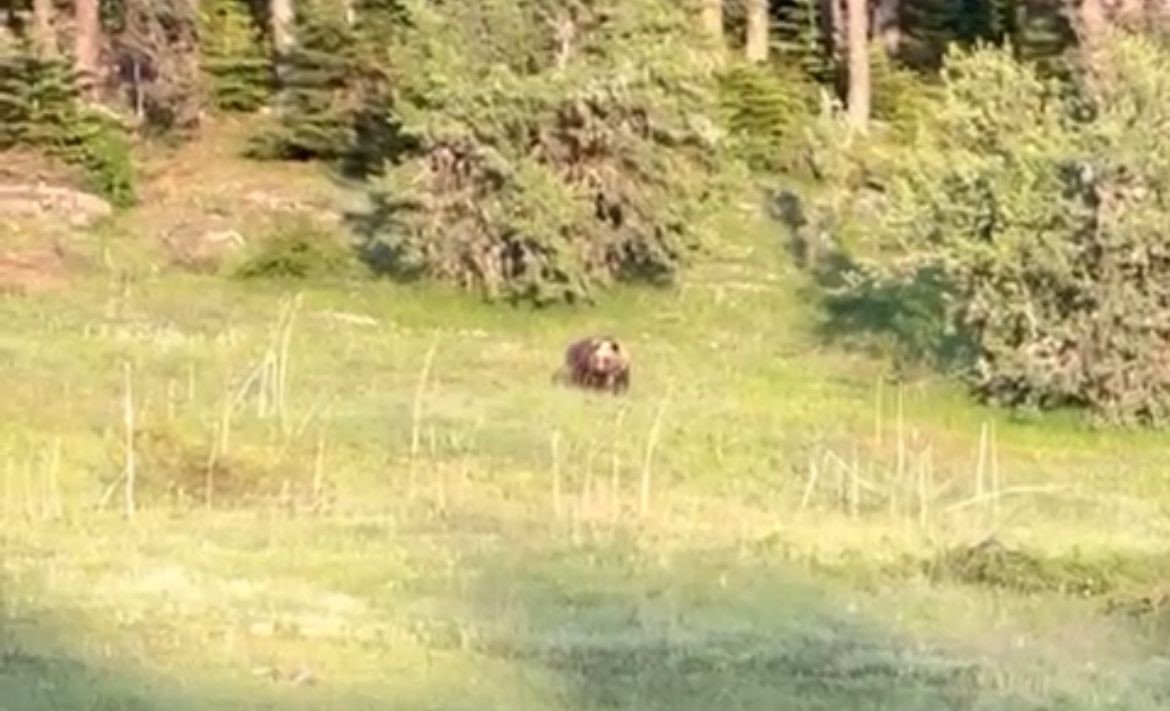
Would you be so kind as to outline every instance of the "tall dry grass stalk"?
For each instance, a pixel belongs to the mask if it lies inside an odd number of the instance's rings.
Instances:
[[[981,423],[974,476],[974,484],[975,498],[981,501],[985,501],[985,475],[988,444],[988,430],[986,422]]]
[[[325,426],[323,422],[319,428],[315,447],[311,491],[313,506],[315,508],[320,506],[323,485],[324,469],[325,447]]]
[[[60,437],[55,437],[47,454],[45,481],[46,485],[45,498],[45,514],[58,521],[64,517],[64,508],[60,490],[59,477],[62,445]]]
[[[660,436],[662,424],[669,401],[669,394],[662,399],[649,433],[642,465],[639,504],[639,514],[644,517],[649,513],[650,505],[652,466],[654,453]]]
[[[166,423],[173,422],[176,416],[177,398],[177,385],[174,378],[168,378],[167,383],[165,401]]]
[[[14,464],[11,449],[6,453],[5,460],[3,487],[3,513],[5,521],[11,520],[12,515],[12,482],[14,470]]]
[[[124,385],[123,414],[125,433],[125,462],[124,513],[129,520],[134,520],[137,510],[136,494],[137,476],[137,468],[135,434],[136,425],[133,380],[133,368],[131,363],[127,361],[123,365]]]
[[[411,439],[409,457],[409,485],[411,499],[415,494],[417,483],[417,470],[421,436],[421,427],[423,415],[423,405],[427,384],[438,348],[439,338],[437,332],[433,338],[424,359],[419,375],[415,390],[412,407]]]
[[[196,398],[196,367],[194,363],[188,363],[186,374],[187,386],[186,398],[188,405],[194,402]]]
[[[215,474],[220,459],[228,456],[230,451],[232,420],[234,405],[239,399],[239,393],[233,398],[229,384],[225,384],[223,394],[220,401],[220,409],[216,424],[215,433],[206,464],[204,482],[204,505],[209,510],[214,508],[215,491],[216,487]]]
[[[622,505],[621,486],[621,454],[619,445],[622,427],[627,411],[627,407],[621,407],[615,416],[612,437],[610,476],[610,505],[612,521],[615,524],[620,517]]]
[[[1002,489],[1000,478],[998,450],[995,426],[993,421],[990,425],[989,446],[991,488],[993,493],[998,494],[992,498],[990,503],[991,507],[991,512],[992,526],[998,528],[1001,524],[998,492]]]
[[[34,504],[33,485],[32,462],[31,457],[26,457],[24,462],[23,471],[23,488],[24,508],[26,519],[30,522],[35,521],[36,515]]]
[[[550,440],[551,471],[552,477],[552,504],[554,519],[560,519],[562,511],[561,459],[560,450],[561,434],[558,430],[554,430],[551,435]]]
[[[906,444],[904,410],[904,386],[899,382],[896,397],[896,459],[894,475],[895,484],[890,489],[890,516],[896,518],[898,514],[898,488],[904,481],[906,466]]]
[[[231,409],[246,405],[249,395],[254,392],[254,404],[256,415],[259,419],[275,418],[280,435],[286,439],[290,436],[288,401],[288,388],[291,342],[295,320],[303,301],[302,294],[297,295],[282,302],[266,348],[256,364],[240,384],[230,402]],[[189,373],[189,398],[194,397],[194,377],[192,369]]]

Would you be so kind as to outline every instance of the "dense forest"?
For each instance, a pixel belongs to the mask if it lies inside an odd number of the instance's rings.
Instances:
[[[366,190],[371,208],[353,220],[359,252],[371,271],[405,279],[432,278],[513,303],[593,302],[616,281],[666,283],[712,245],[702,218],[732,200],[763,200],[778,218],[828,313],[893,340],[901,354],[953,370],[989,401],[1016,406],[1078,406],[1113,422],[1162,422],[1170,412],[1170,293],[1164,283],[1170,264],[1164,237],[1170,169],[1160,144],[1170,86],[1160,5],[1083,0],[1078,7],[1040,0],[703,0],[699,2],[587,0],[270,0],[8,0],[0,43],[0,148],[30,148],[82,169],[91,188],[120,207],[136,201],[132,147],[143,142],[191,140],[214,115],[251,114],[256,118],[247,154],[257,161],[316,161]]]

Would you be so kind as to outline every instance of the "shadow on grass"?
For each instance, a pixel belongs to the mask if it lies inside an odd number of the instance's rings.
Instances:
[[[800,197],[792,191],[781,191],[772,197],[771,216],[782,229],[785,247],[794,261],[811,278],[805,294],[809,301],[818,305],[821,316],[816,332],[825,342],[857,348],[892,357],[901,365],[921,364],[943,371],[953,372],[968,368],[975,360],[971,336],[947,322],[947,285],[944,275],[938,270],[919,271],[911,282],[895,285],[873,279],[845,252],[818,231],[805,213]]]
[[[666,561],[613,549],[494,561],[480,570],[481,585],[475,593],[477,618],[495,621],[483,652],[554,672],[566,681],[574,696],[564,709],[669,709],[675,711],[722,709],[815,711],[845,709],[973,709],[1106,708],[1083,703],[1044,677],[1039,664],[1012,683],[1002,683],[1013,671],[977,655],[961,656],[901,636],[890,629],[894,623],[859,615],[849,598],[795,570],[745,558],[735,550],[681,553]],[[1132,708],[1156,708],[1142,688]],[[1017,687],[1046,688],[1045,693],[1021,695]]]
[[[398,622],[413,620],[430,630],[410,643],[392,639],[343,642],[335,674],[348,665],[361,667],[355,675],[303,686],[253,677],[250,669],[205,668],[221,638],[168,640],[165,614],[130,647],[116,634],[92,631],[85,606],[73,613],[36,600],[24,587],[5,583],[0,594],[0,708],[6,711],[148,709],[608,709],[693,711],[717,709],[816,711],[838,710],[1037,709],[1156,708],[1167,681],[1126,679],[1122,690],[1080,682],[1080,667],[1054,680],[1042,661],[1014,670],[1013,661],[942,649],[898,633],[895,619],[876,619],[845,584],[807,573],[748,548],[653,550],[629,541],[577,546],[535,537],[523,540],[507,537],[459,542],[457,530],[411,544],[431,556],[437,545],[453,547],[460,570],[454,575],[430,570],[430,581],[399,581],[404,597],[377,599],[381,585],[362,588]],[[281,549],[329,537],[348,542],[344,567],[375,567],[401,529],[363,524],[330,530],[301,526],[298,535],[273,538]],[[209,625],[221,631],[236,622]]]

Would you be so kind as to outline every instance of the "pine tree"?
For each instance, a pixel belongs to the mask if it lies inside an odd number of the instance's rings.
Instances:
[[[351,82],[355,80],[358,67],[358,55],[355,33],[341,15],[309,4],[297,15],[294,30],[296,41],[284,60],[280,106],[280,129],[270,139],[278,157],[299,159],[318,158],[329,160],[341,158],[353,141]]]
[[[818,99],[815,84],[798,69],[790,67],[737,63],[722,72],[720,79],[720,101],[724,121],[730,131],[737,152],[753,169],[763,172],[782,172],[789,167],[786,162],[795,152],[792,147],[802,138],[800,131],[815,110]]]
[[[253,155],[290,159],[319,159],[339,162],[347,172],[360,175],[378,171],[385,157],[398,149],[397,125],[390,115],[389,74],[391,37],[403,27],[404,13],[398,0],[359,0],[350,8],[356,17],[352,24],[338,6],[312,1],[301,5],[295,27],[296,42],[284,63],[278,129],[257,138],[253,146]]]
[[[71,143],[77,117],[76,110],[80,94],[74,72],[64,61],[40,56],[26,43],[21,43],[16,53],[0,58],[0,149],[22,144],[61,150]]]
[[[272,65],[264,48],[262,32],[252,19],[248,6],[241,0],[204,0],[199,14],[201,54],[200,64],[209,85],[209,92],[216,107],[230,111],[253,111],[265,105],[271,93]]]
[[[780,9],[775,27],[779,63],[798,67],[809,77],[821,84],[833,84],[838,69],[830,51],[831,39],[826,36],[823,6],[819,0],[796,0]]]
[[[84,168],[95,190],[117,205],[128,205],[134,201],[133,170],[126,142],[117,129],[108,125],[104,119],[87,111],[81,99],[80,82],[74,67],[64,58],[43,56],[25,41],[13,51],[0,56],[0,151],[20,145],[34,148]]]
[[[1019,60],[1039,62],[1044,70],[1059,70],[1060,56],[1076,43],[1067,17],[1059,5],[1046,5],[1013,0],[902,0],[902,20],[908,35],[899,58],[919,70],[937,70],[948,45],[970,46],[982,42],[998,45],[1011,44]]]

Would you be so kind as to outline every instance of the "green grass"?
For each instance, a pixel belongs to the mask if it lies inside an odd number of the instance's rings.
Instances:
[[[383,284],[246,283],[145,271],[126,288],[96,275],[66,293],[0,300],[0,357],[6,382],[0,406],[0,603],[0,710],[43,709],[1156,709],[1170,704],[1166,611],[1139,609],[1166,578],[1167,482],[1162,443],[1154,434],[1093,432],[1071,416],[1022,419],[970,405],[960,388],[929,377],[878,387],[884,364],[816,341],[811,312],[765,226],[739,243],[760,245],[703,265],[672,292],[625,290],[595,310],[528,310],[489,306],[456,294]],[[635,358],[634,388],[626,399],[594,396],[549,385],[567,341],[589,331],[608,331],[629,343]],[[269,352],[282,309],[297,293],[301,302],[289,329],[284,420],[252,390],[242,392],[222,449],[224,404]],[[123,517],[124,363],[132,364],[138,486],[134,520]],[[1023,554],[962,568],[943,552],[993,535]],[[1048,487],[970,504],[978,489],[980,428],[987,422],[995,456],[984,457],[983,488]],[[208,461],[214,461],[213,498],[206,501]],[[431,346],[436,347],[422,391],[417,387]],[[114,255],[134,251],[114,239]]]

